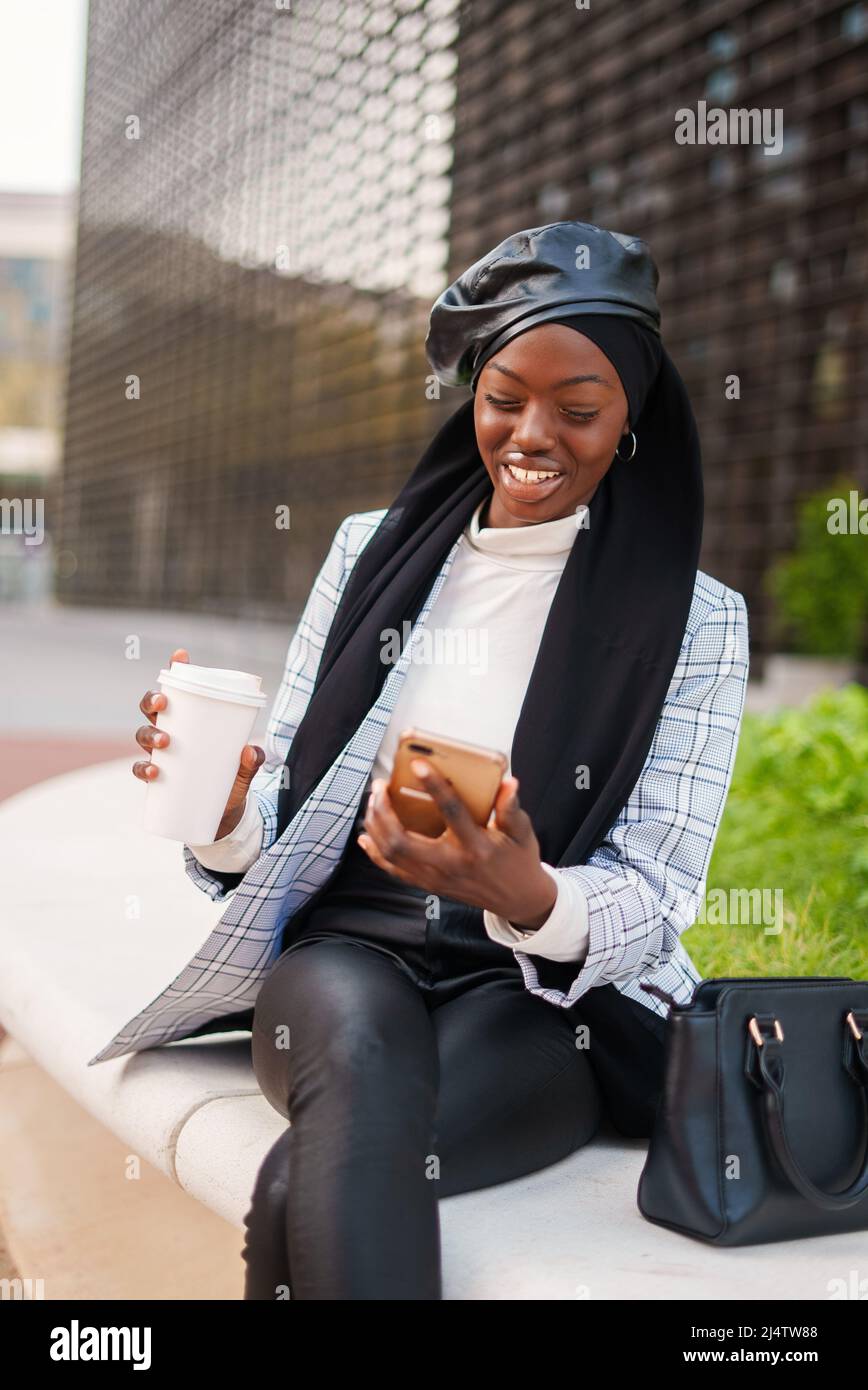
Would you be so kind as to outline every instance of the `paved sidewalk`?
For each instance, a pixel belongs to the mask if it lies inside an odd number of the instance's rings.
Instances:
[[[4,1194],[0,1190],[0,1279],[14,1280],[20,1277],[20,1273],[14,1261],[4,1229],[3,1210]],[[10,1039],[0,1023],[0,1072],[2,1072],[6,1057],[15,1054],[18,1050],[14,1040]]]
[[[0,1212],[7,1237],[0,1236],[0,1277],[22,1280],[22,1296],[48,1300],[237,1300],[243,1298],[242,1234],[137,1155],[131,1147],[96,1120],[12,1039],[0,1043]]]
[[[138,610],[71,608],[49,602],[0,605],[0,646],[6,655],[0,679],[0,736],[48,735],[64,739],[82,736],[97,742],[109,739],[133,739],[135,729],[143,719],[137,707],[143,692],[153,686],[175,647],[186,647],[193,664],[234,667],[260,674],[268,702],[255,729],[264,731],[271,702],[278,689],[294,625],[222,619],[187,613],[155,613]]]
[[[137,707],[144,692],[153,687],[175,648],[186,647],[193,663],[246,669],[261,675],[268,702],[259,715],[251,740],[262,745],[272,702],[282,676],[293,625],[242,622],[184,613],[153,613],[137,610],[68,608],[50,601],[0,605],[0,647],[7,655],[0,678],[0,800],[42,780],[82,767],[129,755],[130,767],[142,753],[135,741],[135,730],[146,720]],[[126,652],[138,650],[134,660]]]
[[[66,772],[129,755],[131,768],[139,750],[134,739],[95,740],[90,738],[74,738],[60,739],[51,735],[41,736],[32,735],[21,737],[14,735],[0,737],[0,801],[39,782]]]

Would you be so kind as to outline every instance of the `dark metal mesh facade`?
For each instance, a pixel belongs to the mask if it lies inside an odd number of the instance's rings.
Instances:
[[[349,512],[387,504],[435,430],[467,394],[446,388],[433,400],[423,346],[431,301],[450,278],[512,231],[569,216],[645,237],[659,265],[664,340],[690,391],[703,440],[707,509],[702,567],[747,595],[756,656],[770,635],[761,578],[771,558],[792,541],[797,497],[846,471],[868,486],[868,382],[865,375],[868,181],[868,6],[811,1],[593,0],[586,11],[560,0],[330,3],[281,2],[91,0],[80,220],[67,416],[62,543],[78,561],[60,592],[71,603],[148,604],[294,617],[338,521]],[[755,145],[677,145],[674,113],[704,100],[711,106],[781,108],[785,148],[771,158]],[[740,377],[740,400],[726,399],[725,380]],[[290,530],[274,526],[278,506],[290,508]],[[139,379],[140,398],[126,399],[128,377]]]

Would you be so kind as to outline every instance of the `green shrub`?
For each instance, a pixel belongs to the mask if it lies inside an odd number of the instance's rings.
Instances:
[[[854,480],[839,478],[830,489],[810,494],[799,507],[797,544],[793,553],[776,561],[767,574],[766,587],[775,603],[780,627],[795,651],[806,654],[858,659],[868,622],[868,536],[859,533],[831,534],[827,528],[831,518],[827,503],[834,497],[849,499],[850,490],[859,491]]]
[[[703,975],[845,975],[868,979],[868,690],[856,683],[817,696],[808,707],[763,715],[745,713],[731,788],[709,869],[707,902],[715,890],[781,889],[783,896],[782,930],[769,932],[763,923],[735,925],[712,921],[707,910],[685,937],[685,946]]]

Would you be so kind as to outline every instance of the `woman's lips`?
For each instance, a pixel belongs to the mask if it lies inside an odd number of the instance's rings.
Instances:
[[[515,477],[505,463],[499,463],[498,466],[501,482],[505,492],[516,500],[533,502],[545,499],[552,494],[563,481],[564,475],[561,471],[554,477],[536,481],[522,481]],[[541,461],[538,465],[541,471],[552,471]],[[520,467],[531,468],[529,464]]]

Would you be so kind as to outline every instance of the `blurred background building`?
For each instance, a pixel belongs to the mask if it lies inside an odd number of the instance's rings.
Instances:
[[[68,342],[68,306],[75,239],[76,198],[73,193],[0,192],[0,495],[7,499],[43,501],[46,516],[54,515],[58,496],[62,439],[61,428]],[[29,543],[23,527],[16,527],[13,520],[0,529],[0,599],[32,598],[50,594],[53,583],[53,557],[50,533],[42,543]]]
[[[364,2],[195,0],[160,8],[133,0],[90,0],[81,188],[64,448],[58,593],[66,604],[155,606],[294,620],[338,522],[349,512],[387,505],[437,427],[469,393],[432,387],[423,347],[431,301],[457,273],[512,231],[568,217],[645,237],[659,265],[664,340],[692,395],[703,442],[707,511],[702,567],[747,596],[756,674],[778,639],[763,576],[795,538],[799,498],[845,474],[868,491],[868,312],[868,4],[821,0],[592,0],[586,10],[560,0],[368,0]],[[783,147],[675,143],[676,110],[698,105],[782,109]],[[289,529],[274,525],[277,508],[288,508]],[[736,374],[741,398],[724,393]]]

